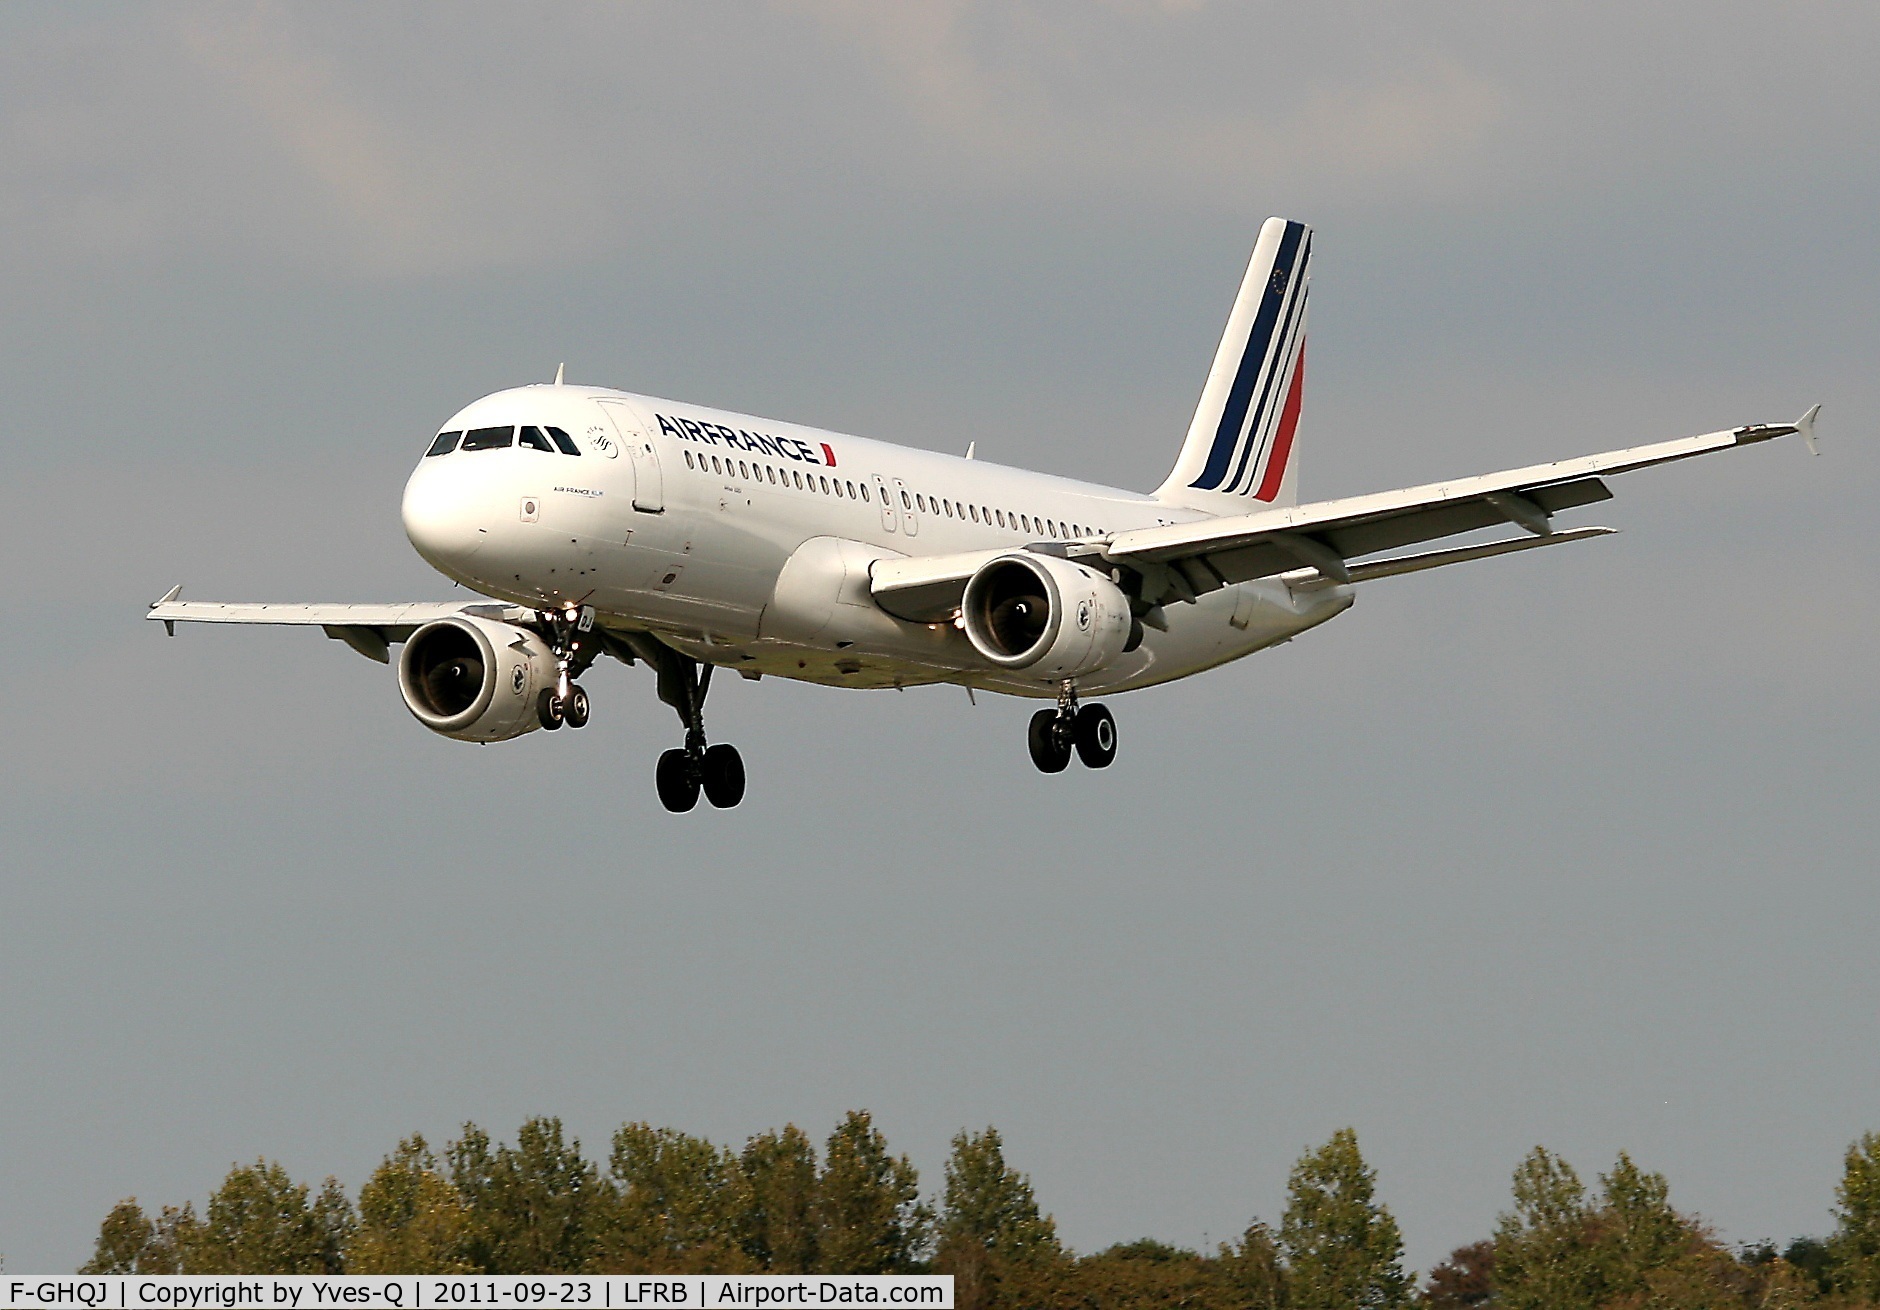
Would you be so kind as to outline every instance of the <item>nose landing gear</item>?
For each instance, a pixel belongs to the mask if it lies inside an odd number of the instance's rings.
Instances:
[[[1116,723],[1108,707],[1098,702],[1080,706],[1073,682],[1066,680],[1061,687],[1057,708],[1040,710],[1031,717],[1028,733],[1028,744],[1032,761],[1044,773],[1059,773],[1068,766],[1073,752],[1089,768],[1105,768],[1114,761],[1118,745]]]
[[[537,714],[542,728],[555,731],[565,724],[576,729],[586,726],[590,718],[591,702],[585,690],[577,684],[571,684],[568,695],[564,697],[553,688],[546,688],[539,693],[536,705]]]
[[[576,729],[586,726],[590,718],[591,704],[587,692],[572,680],[591,666],[598,653],[581,636],[592,627],[593,610],[585,608],[576,611],[544,612],[541,617],[550,634],[551,648],[557,659],[557,678],[555,686],[543,689],[537,696],[536,709],[539,722],[544,729],[554,731],[565,724]]]

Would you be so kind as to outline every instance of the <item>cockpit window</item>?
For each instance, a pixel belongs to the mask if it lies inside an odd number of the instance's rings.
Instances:
[[[553,448],[540,429],[534,426],[522,426],[519,432],[519,445],[548,453],[553,453]]]
[[[460,430],[440,432],[426,452],[427,457],[449,453],[456,448],[457,443],[462,434]]]
[[[578,456],[581,452],[569,434],[559,427],[546,427],[546,431],[563,453]]]
[[[514,428],[506,426],[478,428],[467,431],[461,449],[465,452],[509,447],[513,444]]]

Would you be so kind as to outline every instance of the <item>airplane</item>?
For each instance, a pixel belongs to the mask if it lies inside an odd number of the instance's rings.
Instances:
[[[678,712],[685,738],[656,761],[656,793],[668,811],[737,806],[746,792],[745,766],[735,746],[708,743],[702,712],[715,668],[852,689],[943,684],[1052,702],[1031,715],[1027,747],[1039,771],[1108,767],[1119,747],[1115,719],[1102,697],[1185,678],[1285,642],[1347,611],[1361,583],[1606,535],[1607,526],[1556,527],[1556,514],[1609,499],[1608,476],[1798,433],[1813,452],[1818,404],[1793,423],[1755,424],[1596,455],[1349,498],[1299,504],[1297,485],[1312,229],[1276,216],[1263,224],[1173,470],[1152,493],[1123,490],[960,457],[566,380],[496,391],[459,410],[430,439],[403,491],[402,527],[423,560],[484,599],[462,604],[290,604],[181,601],[179,585],[148,610],[174,636],[176,622],[309,625],[384,664],[398,644],[397,683],[407,709],[426,729],[482,744],[589,723],[592,702],[579,680],[602,655],[654,671],[658,698]],[[1405,547],[1470,535],[1466,543],[1408,554]]]

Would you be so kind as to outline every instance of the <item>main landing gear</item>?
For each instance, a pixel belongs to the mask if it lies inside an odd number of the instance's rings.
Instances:
[[[1034,714],[1029,724],[1028,743],[1032,761],[1044,773],[1059,773],[1067,767],[1074,752],[1088,768],[1105,768],[1114,761],[1118,745],[1115,719],[1107,707],[1101,703],[1079,704],[1073,682],[1067,680],[1062,684],[1056,709],[1043,709]]]
[[[733,808],[742,801],[746,787],[746,773],[737,747],[726,744],[708,745],[701,712],[710,684],[713,666],[702,665],[650,637],[633,642],[634,651],[655,668],[660,699],[675,708],[685,726],[685,746],[668,750],[659,757],[655,775],[657,793],[665,808],[675,813],[693,810],[701,794],[716,808]]]
[[[552,731],[566,725],[576,729],[586,726],[590,719],[591,704],[587,692],[572,680],[590,667],[599,654],[590,641],[583,641],[583,628],[592,624],[592,611],[543,612],[541,618],[548,629],[557,663],[556,686],[544,689],[537,695],[536,710],[539,722],[544,729]]]

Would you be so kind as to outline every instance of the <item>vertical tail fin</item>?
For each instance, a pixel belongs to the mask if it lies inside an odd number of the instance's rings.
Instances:
[[[1311,229],[1304,224],[1273,217],[1263,225],[1175,468],[1156,493],[1158,498],[1220,513],[1243,513],[1264,505],[1296,504],[1295,441],[1302,397]]]

